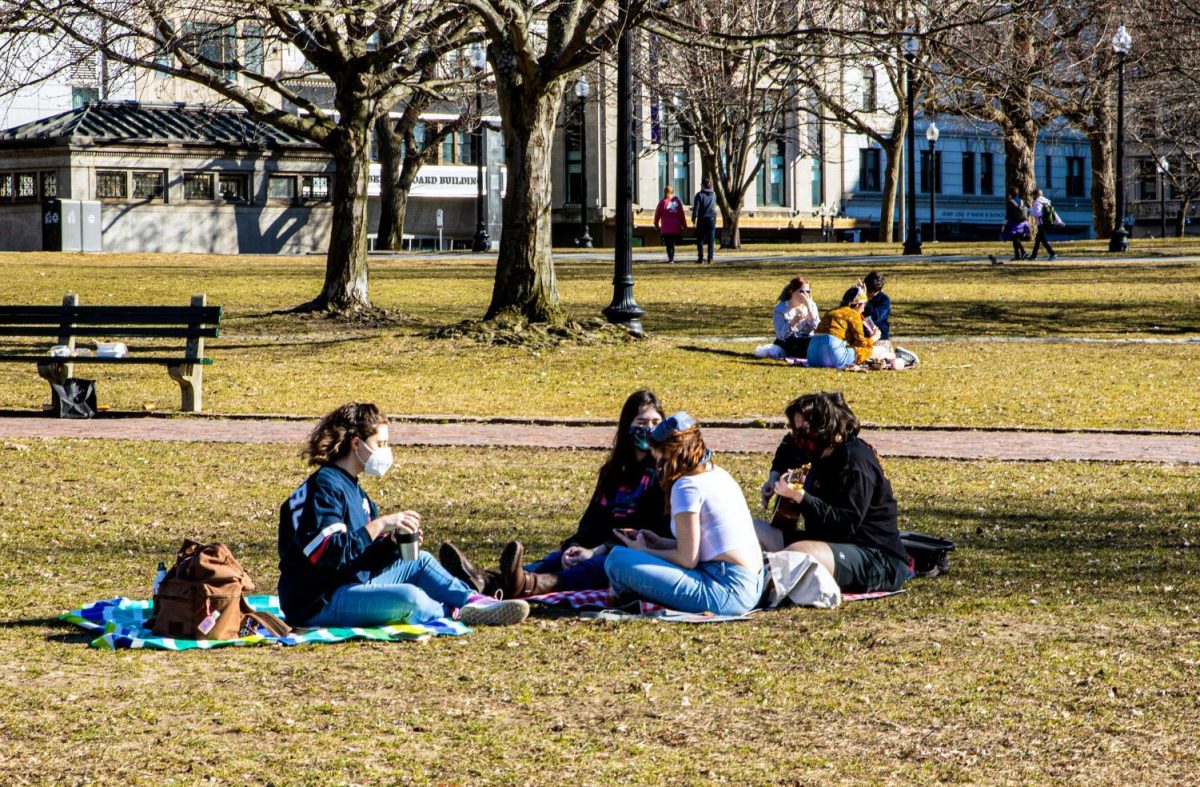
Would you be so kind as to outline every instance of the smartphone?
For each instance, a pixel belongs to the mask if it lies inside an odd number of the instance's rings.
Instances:
[[[868,335],[874,334],[879,331],[873,320],[869,317],[863,317],[863,323],[865,331]]]

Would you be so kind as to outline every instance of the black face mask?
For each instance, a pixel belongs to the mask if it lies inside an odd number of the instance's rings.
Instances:
[[[649,441],[649,437],[652,430],[648,427],[643,425],[634,425],[629,428],[629,434],[632,438],[634,447],[638,450],[645,452],[651,451],[651,447]]]

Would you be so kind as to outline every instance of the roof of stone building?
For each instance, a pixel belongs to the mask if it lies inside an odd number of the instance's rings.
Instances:
[[[253,120],[246,111],[203,105],[171,104],[150,104],[131,101],[119,102],[87,102],[78,108],[49,117],[0,131],[0,147],[37,147],[61,144],[117,144],[128,143],[157,145],[176,144],[209,146],[214,145],[254,148],[317,147],[313,142],[268,124]]]

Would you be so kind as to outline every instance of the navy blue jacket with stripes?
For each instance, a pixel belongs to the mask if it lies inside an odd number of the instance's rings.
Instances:
[[[366,525],[378,516],[378,508],[352,476],[334,465],[324,465],[311,475],[281,506],[278,536],[280,563],[279,598],[284,617],[293,625],[301,625],[314,616],[328,603],[334,590],[344,585],[362,583],[400,558],[399,546],[389,536],[371,540]]]

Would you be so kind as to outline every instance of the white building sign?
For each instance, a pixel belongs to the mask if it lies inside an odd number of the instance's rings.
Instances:
[[[409,197],[416,198],[475,198],[477,194],[477,168],[473,166],[456,166],[438,165],[422,167],[415,180]],[[370,164],[368,191],[369,196],[380,196],[381,169],[379,164]],[[488,183],[485,177],[483,193],[488,194]],[[502,184],[506,173],[501,169]]]

